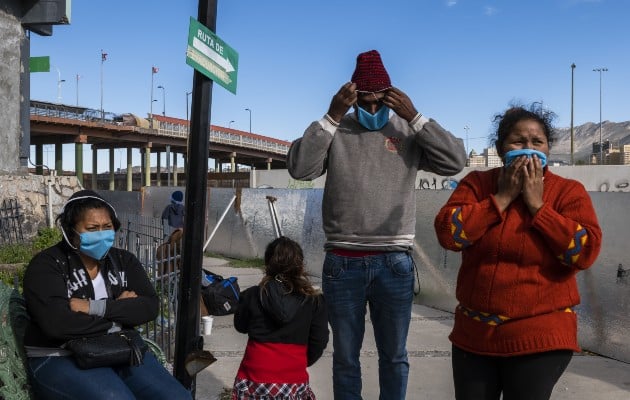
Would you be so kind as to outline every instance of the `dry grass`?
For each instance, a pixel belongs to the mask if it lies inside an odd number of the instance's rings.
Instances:
[[[218,400],[230,400],[232,399],[231,395],[232,393],[232,389],[230,388],[224,388],[219,397]]]

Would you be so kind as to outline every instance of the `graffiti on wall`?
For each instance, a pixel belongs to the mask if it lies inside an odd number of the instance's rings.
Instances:
[[[630,183],[628,179],[620,179],[613,183],[613,182],[607,180],[599,183],[598,187],[600,192],[630,192]]]
[[[287,189],[310,189],[314,188],[314,182],[312,181],[301,181],[290,178],[289,178],[287,186]]]
[[[617,269],[616,279],[616,283],[621,284],[628,284],[628,277],[630,274],[630,269],[624,269],[622,264],[620,263],[619,262]]]
[[[431,178],[420,178],[417,185],[416,189],[427,190],[454,190],[457,186],[458,180],[451,177],[441,178],[440,182],[436,177]]]

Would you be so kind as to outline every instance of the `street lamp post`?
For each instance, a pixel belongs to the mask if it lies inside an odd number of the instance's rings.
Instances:
[[[600,157],[599,162],[601,166],[603,163],[603,153],[602,130],[602,72],[606,72],[609,70],[605,67],[601,67],[599,68],[594,68],[593,71],[595,72],[599,72],[599,117],[600,121],[599,126],[599,149]]]
[[[57,99],[59,103],[60,103],[62,99],[61,92],[61,85],[64,81],[65,83],[65,79],[61,79],[61,76],[59,68],[57,68],[58,75],[57,86]]]
[[[163,95],[163,116],[165,116],[165,88],[161,85],[157,86],[158,89],[162,89]]]
[[[235,122],[236,121],[233,120],[229,121],[228,126],[228,128],[231,128],[231,124]]]
[[[189,121],[189,97],[192,93],[192,91],[190,92],[186,92],[186,120]]]
[[[575,63],[571,63],[571,101],[570,124],[570,160],[572,167],[574,164],[574,71],[576,67]]]
[[[466,133],[466,154],[468,158],[469,154],[469,139],[468,135],[470,127],[467,124],[466,126],[465,124],[464,129]]]
[[[251,109],[247,108],[245,110],[249,112],[249,133],[253,132],[252,131],[251,126],[251,113],[252,113]]]
[[[81,77],[79,74],[76,74],[76,105],[78,108],[79,104],[79,81]]]

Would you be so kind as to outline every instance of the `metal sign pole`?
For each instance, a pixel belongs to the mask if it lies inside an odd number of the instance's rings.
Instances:
[[[194,399],[194,376],[190,376],[185,366],[187,356],[199,350],[203,345],[203,339],[199,334],[199,305],[203,257],[204,225],[197,222],[205,221],[208,167],[210,121],[213,82],[195,69],[193,79],[193,86],[191,122],[188,144],[188,161],[186,171],[186,194],[185,203],[186,215],[184,227],[185,237],[183,244],[180,299],[178,306],[174,366],[174,376],[186,387],[191,389]],[[217,0],[199,0],[198,13],[198,21],[212,31],[216,31]]]

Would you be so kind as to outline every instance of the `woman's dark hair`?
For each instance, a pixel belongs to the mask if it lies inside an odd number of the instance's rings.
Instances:
[[[517,123],[526,120],[531,120],[539,123],[542,127],[550,148],[554,140],[555,132],[552,122],[556,118],[556,114],[551,111],[543,109],[542,103],[538,102],[534,102],[527,106],[512,104],[507,110],[502,113],[496,114],[493,118],[493,123],[495,127],[495,132],[492,136],[490,141],[494,144],[499,156],[503,157],[503,145],[506,138],[512,131]]]
[[[75,247],[79,247],[80,239],[79,235],[75,230],[76,224],[83,218],[86,211],[93,209],[106,209],[108,212],[114,226],[114,230],[117,231],[121,225],[112,206],[103,199],[97,196],[81,198],[73,196],[65,205],[62,212],[56,217],[56,222],[61,228],[70,244]]]
[[[283,236],[276,239],[267,245],[264,256],[265,268],[265,275],[259,285],[264,289],[267,282],[274,279],[281,282],[289,292],[299,293],[308,296],[318,295],[318,291],[312,286],[306,274],[303,251],[300,245],[289,238]]]

